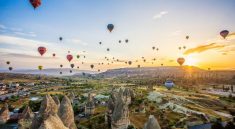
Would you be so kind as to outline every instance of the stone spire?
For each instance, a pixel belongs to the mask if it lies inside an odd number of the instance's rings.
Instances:
[[[59,96],[53,96],[53,99],[55,103],[56,103],[59,108],[60,105],[60,101],[58,97]]]
[[[33,119],[31,127],[33,129],[38,129],[43,122],[45,120],[51,115],[56,116],[54,117],[58,117],[57,114],[58,110],[58,106],[57,105],[54,101],[50,95],[45,95],[45,97],[44,97],[42,102],[41,103],[41,104],[38,115],[35,115],[35,117]]]
[[[148,121],[145,123],[144,128],[145,129],[161,129],[161,128],[157,120],[154,116],[155,115],[150,115]]]
[[[40,129],[70,129],[66,127],[65,127],[63,123],[60,118],[56,115],[49,115],[42,123],[39,128]],[[33,127],[32,129],[34,129]]]
[[[8,104],[7,103],[1,108],[0,113],[0,124],[5,124],[9,118],[9,113]]]
[[[30,127],[32,123],[33,117],[34,119],[34,114],[30,108],[31,107],[27,106],[22,113],[20,120],[18,122],[19,127],[17,128],[21,129],[25,129],[30,128]]]
[[[77,129],[76,124],[74,122],[74,114],[70,99],[66,96],[64,96],[62,100],[59,108],[58,115],[64,124],[64,125],[70,129]]]

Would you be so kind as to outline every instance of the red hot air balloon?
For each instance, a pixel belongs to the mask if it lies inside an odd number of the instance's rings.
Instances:
[[[42,57],[43,53],[44,55],[47,50],[46,48],[41,46],[42,47],[38,47],[38,51]]]
[[[224,39],[228,36],[229,32],[228,30],[224,30],[220,32],[220,34]]]
[[[67,56],[67,60],[70,62],[73,58],[73,56],[69,54]]]
[[[31,4],[34,8],[35,9],[41,5],[41,0],[29,0]]]
[[[182,58],[178,58],[177,61],[182,67],[183,63],[184,65],[185,59],[181,57]]]

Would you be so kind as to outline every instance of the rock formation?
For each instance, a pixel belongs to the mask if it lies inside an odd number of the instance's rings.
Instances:
[[[60,107],[60,101],[58,97],[59,96],[53,96],[53,99],[56,104],[57,104],[58,108]]]
[[[57,115],[58,109],[57,105],[54,101],[50,95],[46,95],[41,103],[40,110],[39,108],[39,113],[36,115],[35,116],[33,119],[31,127],[33,129],[38,129],[40,127],[44,120],[45,120],[51,115],[56,116],[54,117],[58,117]]]
[[[23,129],[30,128],[30,126],[31,126],[34,115],[34,114],[30,108],[31,107],[27,106],[22,113],[19,122],[18,120],[19,129]]]
[[[75,129],[77,128],[74,122],[74,114],[70,99],[66,96],[63,97],[65,98],[63,98],[59,108],[58,115],[64,124],[64,125],[70,129]]]
[[[144,128],[145,129],[161,129],[161,128],[156,118],[152,115],[150,115],[148,121],[145,123]]]
[[[112,129],[126,129],[130,123],[129,117],[129,113],[128,106],[131,102],[131,94],[129,89],[124,89],[124,92],[122,88],[120,88],[119,91],[117,91],[113,90],[110,99],[108,101],[108,110],[106,114],[107,114],[106,119],[110,128],[110,125]]]
[[[89,92],[88,96],[88,100],[85,106],[85,114],[89,116],[90,115],[94,114],[95,104],[92,96]]]
[[[1,108],[0,113],[0,124],[5,124],[9,118],[9,113],[8,104],[7,103]]]
[[[49,115],[42,123],[39,128],[40,129],[71,129],[66,127],[65,127],[63,123],[60,118],[56,115]]]

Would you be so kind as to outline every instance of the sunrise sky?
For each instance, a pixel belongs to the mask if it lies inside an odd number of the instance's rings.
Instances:
[[[205,69],[209,68],[214,69],[235,69],[235,1],[233,0],[134,0],[42,0],[42,5],[35,10],[33,9],[28,0],[0,0],[0,69],[8,69],[7,61],[11,61],[11,66],[15,69],[26,69],[24,68],[36,69],[38,65],[42,65],[46,68],[59,68],[60,63],[69,68],[70,64],[66,59],[69,50],[74,56],[73,63],[81,69],[90,69],[91,64],[95,65],[95,70],[100,69],[104,71],[111,68],[128,67],[135,67],[139,64],[142,66],[160,66],[162,63],[165,66],[178,66],[177,57],[184,57],[186,60],[185,65],[193,65]],[[45,46],[48,51],[41,57],[36,49],[40,46]],[[224,40],[219,33],[223,30],[229,30],[230,34]],[[114,24],[114,30],[110,34],[106,26],[110,23]],[[116,62],[106,61],[105,57],[118,59],[124,62]],[[85,58],[76,59],[77,54],[87,56]],[[132,65],[125,65],[125,61],[133,61]],[[154,45],[159,51],[151,50]],[[63,41],[59,41],[59,36],[63,36]],[[102,62],[106,65],[101,66],[97,64]],[[177,49],[186,45],[186,49]],[[56,53],[56,57],[52,58],[52,53]],[[145,64],[142,60],[143,56],[146,60]],[[105,50],[110,47],[109,53]],[[122,39],[122,44],[117,42]],[[151,60],[156,57],[156,61]],[[188,40],[184,37],[189,36]],[[125,43],[126,38],[129,42]],[[102,41],[102,45],[98,44]]]

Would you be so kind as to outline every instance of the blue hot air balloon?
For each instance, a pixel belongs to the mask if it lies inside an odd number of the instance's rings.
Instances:
[[[169,80],[167,80],[164,85],[165,85],[165,87],[169,90],[174,87],[174,85],[173,81]]]
[[[107,28],[111,33],[114,28],[114,25],[113,24],[109,24],[108,23]]]

